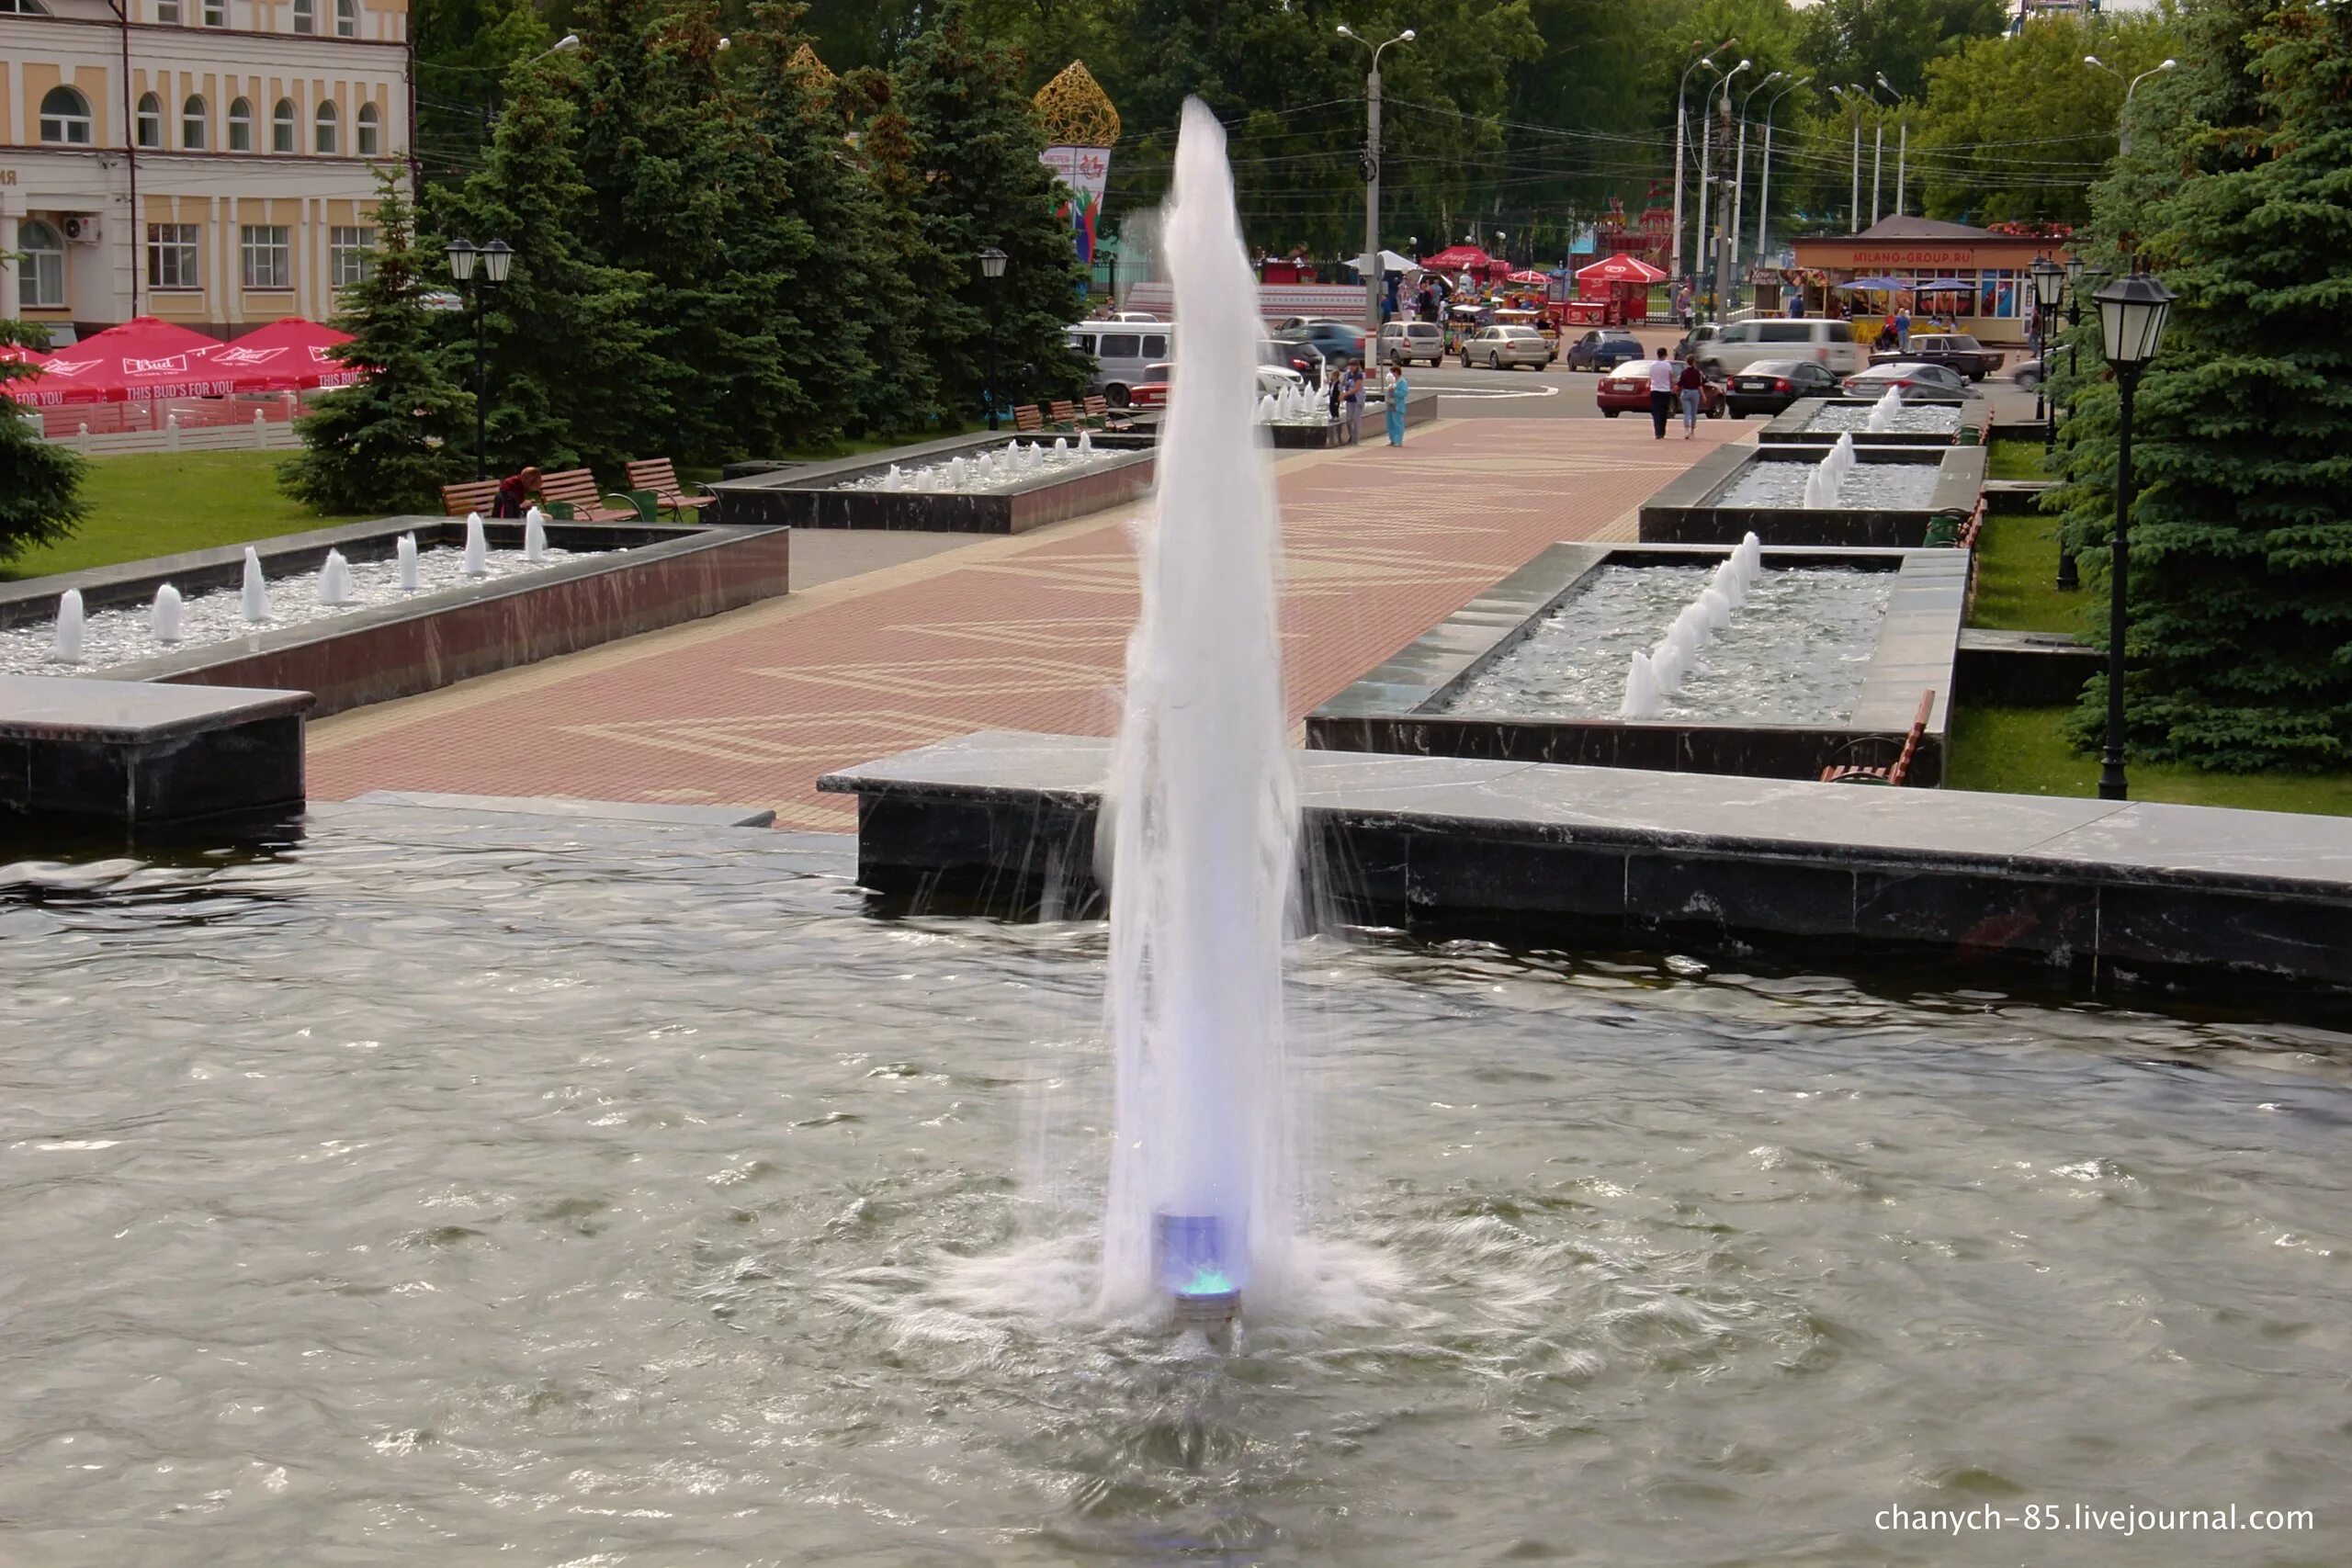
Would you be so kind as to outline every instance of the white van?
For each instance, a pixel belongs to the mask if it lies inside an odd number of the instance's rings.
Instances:
[[[1821,364],[1841,378],[1867,367],[1868,353],[1856,342],[1850,321],[1823,318],[1760,318],[1724,325],[1715,337],[1696,346],[1702,368],[1716,379],[1737,374],[1755,362],[1770,359],[1802,359]]]
[[[1066,342],[1069,348],[1092,359],[1096,367],[1090,381],[1090,390],[1100,392],[1113,407],[1126,407],[1131,388],[1151,378],[1147,373],[1150,367],[1171,359],[1172,330],[1165,323],[1097,320],[1079,322],[1067,330]]]

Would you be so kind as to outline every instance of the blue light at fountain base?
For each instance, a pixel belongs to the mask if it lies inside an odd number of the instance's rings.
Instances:
[[[1224,1225],[1216,1215],[1154,1214],[1155,1274],[1172,1301],[1177,1323],[1225,1323],[1238,1315],[1239,1286],[1226,1258]]]

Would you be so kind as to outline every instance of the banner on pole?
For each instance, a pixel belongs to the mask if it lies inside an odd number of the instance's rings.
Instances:
[[[1060,209],[1060,216],[1070,227],[1080,261],[1091,265],[1094,258],[1098,223],[1107,180],[1112,150],[1102,147],[1057,145],[1045,148],[1040,160],[1060,179],[1069,193]]]

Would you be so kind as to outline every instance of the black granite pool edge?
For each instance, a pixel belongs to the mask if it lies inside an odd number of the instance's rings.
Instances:
[[[1897,580],[1854,711],[1844,723],[1797,725],[1681,720],[1645,721],[1455,714],[1433,710],[1524,638],[1588,574],[1604,565],[1684,565],[1713,562],[1725,555],[1722,547],[1561,543],[1548,547],[1307,716],[1305,738],[1312,749],[1812,779],[1834,762],[1892,762],[1916,717],[1923,691],[1935,695],[1911,777],[1922,786],[1939,783],[1946,761],[1956,653],[1964,610],[1968,559],[1964,551],[1767,547],[1767,570],[1822,566],[1894,571]]]
[[[1939,521],[1957,525],[1975,509],[1984,482],[1988,451],[1982,446],[1859,445],[1857,461],[1863,466],[1884,463],[1936,464],[1940,470],[1927,508],[1817,508],[1724,507],[1715,501],[1748,464],[1758,462],[1818,462],[1829,447],[1816,437],[1812,444],[1728,445],[1709,453],[1650,497],[1639,509],[1638,536],[1642,543],[1731,544],[1753,531],[1764,545],[1920,547]]]
[[[1830,958],[1905,949],[1966,970],[1995,959],[2025,962],[2076,981],[2242,995],[2250,984],[2352,990],[2352,822],[2218,808],[1857,788],[1804,783],[1422,757],[1350,756],[1300,752],[1300,797],[1318,910],[1346,923],[1390,926],[1420,935],[1473,935],[1528,948],[1591,943],[1739,953],[1765,948]],[[826,776],[819,788],[858,796],[860,882],[882,893],[1006,912],[1100,912],[1091,844],[1107,741],[997,733],[963,738]]]

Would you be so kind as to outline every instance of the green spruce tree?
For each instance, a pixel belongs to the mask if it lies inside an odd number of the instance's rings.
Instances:
[[[445,371],[423,303],[429,259],[414,244],[414,213],[393,170],[379,170],[375,218],[379,245],[369,277],[345,290],[334,325],[354,337],[333,352],[336,360],[361,371],[356,386],[324,393],[296,426],[306,449],[278,468],[281,489],[322,513],[393,513],[436,509],[436,487],[470,474],[472,399]]]
[[[875,198],[877,265],[892,280],[890,287],[912,301],[922,302],[917,279],[941,276],[944,261],[932,247],[917,205],[923,182],[910,124],[895,99],[895,81],[884,72],[865,67],[842,81],[842,93],[860,124],[857,152]],[[876,361],[902,367],[906,419],[887,423],[909,429],[932,425],[942,417],[936,333],[928,314],[911,308],[881,317],[869,352]]]
[[[643,314],[662,372],[651,390],[665,408],[675,457],[706,461],[778,451],[804,434],[819,412],[789,368],[788,337],[822,333],[822,313],[808,297],[800,273],[817,249],[814,233],[791,208],[781,165],[758,131],[742,96],[721,73],[715,6],[703,0],[594,0],[580,13],[581,167],[594,197],[593,238],[605,264],[648,277]]]
[[[86,506],[78,491],[85,466],[79,455],[43,440],[28,409],[20,412],[6,390],[9,382],[32,377],[36,368],[19,360],[0,356],[0,560],[6,560],[28,549],[62,540],[85,515]],[[35,323],[0,318],[0,347],[46,348],[47,330]],[[15,278],[0,274],[0,284],[15,288]]]
[[[2218,0],[2200,18],[2212,49],[2172,106],[2179,113],[2157,141],[2176,160],[2168,195],[2129,160],[2100,209],[2114,265],[2136,253],[2179,295],[2165,350],[2143,378],[2135,406],[2128,719],[2133,755],[2231,770],[2342,767],[2352,761],[2352,342],[2337,324],[2352,317],[2352,60],[2345,19],[2333,10]],[[2089,560],[2103,561],[2111,527],[2115,403],[2111,387],[2083,387],[2067,463],[2068,530]],[[2104,722],[2104,681],[2086,691],[2077,735],[2089,742]],[[2090,621],[2103,638],[2108,616],[2095,608]]]
[[[487,444],[494,470],[589,466],[613,475],[628,457],[669,451],[664,397],[667,367],[652,352],[653,329],[645,313],[650,277],[600,262],[590,245],[595,206],[578,163],[576,111],[565,92],[563,56],[516,70],[483,165],[460,186],[437,189],[430,205],[438,231],[479,242],[503,237],[517,248],[507,282],[486,297],[484,333],[489,354]],[[469,313],[444,318],[453,363],[472,364],[474,319]]]
[[[1064,344],[1065,328],[1084,310],[1083,278],[1071,235],[1058,216],[1059,184],[1039,159],[1045,142],[1015,54],[978,34],[962,0],[947,0],[935,25],[910,43],[895,72],[894,107],[905,118],[910,156],[908,197],[923,242],[911,281],[929,310],[943,401],[949,410],[977,416],[992,378],[1000,404],[1071,394],[1083,383],[1083,370]],[[978,254],[991,246],[1008,256],[1002,277],[984,277]]]

